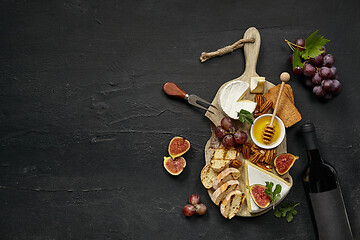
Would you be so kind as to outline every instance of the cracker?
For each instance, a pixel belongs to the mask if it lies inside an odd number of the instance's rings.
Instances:
[[[294,104],[294,98],[292,89],[290,85],[286,84],[285,83],[284,91],[282,95],[280,100],[280,104],[277,112],[277,116],[279,116],[284,123],[285,127],[287,128],[293,125],[298,122],[302,119],[301,115],[297,109]],[[274,107],[276,102],[278,94],[280,88],[280,84],[270,89],[269,90],[268,92],[264,94],[265,99],[271,101],[272,101]]]

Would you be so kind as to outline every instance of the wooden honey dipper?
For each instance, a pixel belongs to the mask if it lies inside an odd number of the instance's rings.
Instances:
[[[283,72],[280,76],[280,80],[282,81],[280,89],[278,95],[274,110],[272,116],[270,124],[267,124],[262,134],[263,141],[267,144],[270,143],[273,138],[275,132],[273,124],[275,119],[276,113],[278,109],[280,101],[281,96],[284,88],[285,82],[289,81],[290,80],[290,76],[289,73],[285,72]]]

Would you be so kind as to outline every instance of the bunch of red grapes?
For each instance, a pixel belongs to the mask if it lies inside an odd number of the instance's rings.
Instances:
[[[183,209],[183,214],[188,217],[193,215],[195,212],[199,215],[204,215],[207,211],[207,209],[205,205],[201,203],[200,202],[200,197],[196,194],[192,194],[189,198],[189,203],[191,204],[187,204]]]
[[[222,139],[222,143],[224,147],[228,148],[236,146],[236,144],[240,145],[245,143],[247,141],[248,137],[246,133],[244,131],[236,129],[236,128],[233,124],[231,119],[228,117],[224,117],[221,121],[221,126],[217,126],[215,130],[215,135],[221,139]]]
[[[326,54],[326,49],[324,46],[319,50],[323,50],[323,53],[305,62],[302,68],[298,66],[292,71],[296,75],[300,75],[302,74],[305,78],[305,85],[312,90],[315,95],[323,99],[329,100],[334,96],[338,95],[341,91],[341,84],[338,79],[337,68],[334,66],[335,60],[334,56],[331,54]],[[305,39],[299,38],[295,40],[295,44],[299,46],[297,50],[302,51],[305,44]],[[289,60],[292,65],[293,58],[292,54],[289,59]]]

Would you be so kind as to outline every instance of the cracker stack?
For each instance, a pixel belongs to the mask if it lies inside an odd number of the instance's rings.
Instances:
[[[285,84],[283,93],[280,100],[279,106],[277,111],[277,115],[280,117],[284,124],[286,128],[287,128],[293,125],[298,122],[302,119],[301,115],[295,106],[294,101],[294,97],[292,89],[290,85],[289,84]],[[281,84],[278,85],[273,87],[268,91],[268,92],[264,94],[265,99],[271,101],[274,107],[275,105],[280,88]]]

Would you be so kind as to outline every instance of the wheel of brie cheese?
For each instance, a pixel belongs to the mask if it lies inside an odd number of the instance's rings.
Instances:
[[[248,100],[242,100],[247,91],[249,91],[249,84],[243,81],[234,81],[227,84],[221,91],[219,95],[219,105],[224,113],[229,117],[233,119],[238,119],[237,114],[241,109],[248,111],[251,113],[255,110],[256,104],[255,102]]]

